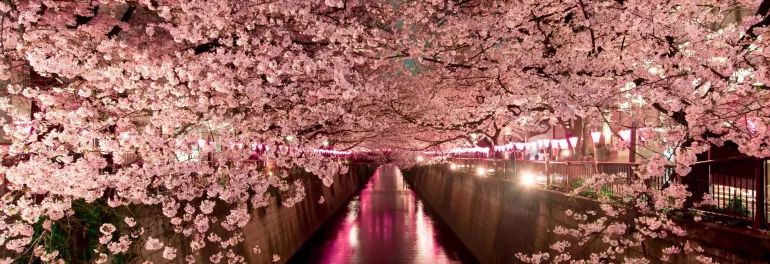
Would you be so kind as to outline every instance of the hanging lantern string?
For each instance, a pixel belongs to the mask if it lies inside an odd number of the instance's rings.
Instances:
[[[527,142],[511,142],[504,145],[496,145],[491,148],[494,152],[502,152],[517,151],[529,149],[537,150],[546,149],[566,149],[575,148],[578,144],[579,137],[567,137],[569,138],[555,139],[539,139],[535,141]],[[480,153],[489,153],[490,148],[481,147],[467,147],[465,148],[453,148],[446,151],[427,151],[423,153],[426,155],[434,156],[438,155],[455,154]],[[618,134],[623,141],[628,142],[630,141],[631,129],[626,129],[618,132]],[[600,140],[603,133],[599,131],[589,133],[594,144],[598,143]],[[640,128],[641,131],[647,128]],[[609,135],[605,135],[607,138]]]

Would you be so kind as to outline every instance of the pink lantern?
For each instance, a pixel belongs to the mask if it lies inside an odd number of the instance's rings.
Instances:
[[[578,137],[570,137],[569,140],[570,144],[573,148],[577,146],[578,142]]]
[[[566,139],[560,139],[562,140],[558,140],[558,144],[560,149],[568,149],[568,140]]]
[[[631,130],[627,130],[629,129],[625,130],[619,131],[619,136],[620,134],[621,139],[627,143],[630,142],[631,132]]]
[[[601,132],[599,131],[595,131],[597,132],[591,132],[591,137],[594,144],[599,143],[599,141],[601,137]]]
[[[514,142],[515,149],[518,150],[523,150],[525,146],[525,143],[517,142],[515,144]]]

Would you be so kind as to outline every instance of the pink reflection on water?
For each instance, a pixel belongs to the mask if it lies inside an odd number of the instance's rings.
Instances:
[[[425,214],[422,202],[415,197],[415,193],[407,187],[399,170],[393,166],[383,166],[377,171],[358,197],[353,199],[349,205],[346,217],[341,226],[318,261],[320,263],[458,263],[459,261],[450,259],[445,250],[436,239],[433,220]]]

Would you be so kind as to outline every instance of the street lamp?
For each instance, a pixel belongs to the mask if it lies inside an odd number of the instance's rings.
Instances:
[[[528,187],[531,186],[532,186],[536,183],[536,179],[535,175],[530,172],[523,172],[521,178],[521,184]]]
[[[481,166],[476,169],[476,174],[479,176],[485,176],[487,173],[487,169],[482,166]]]

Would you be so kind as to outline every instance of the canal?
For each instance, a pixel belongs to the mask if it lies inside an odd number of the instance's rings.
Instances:
[[[325,224],[287,263],[478,263],[452,232],[430,209],[405,182],[400,171],[396,166],[386,165],[379,167],[365,187]]]

